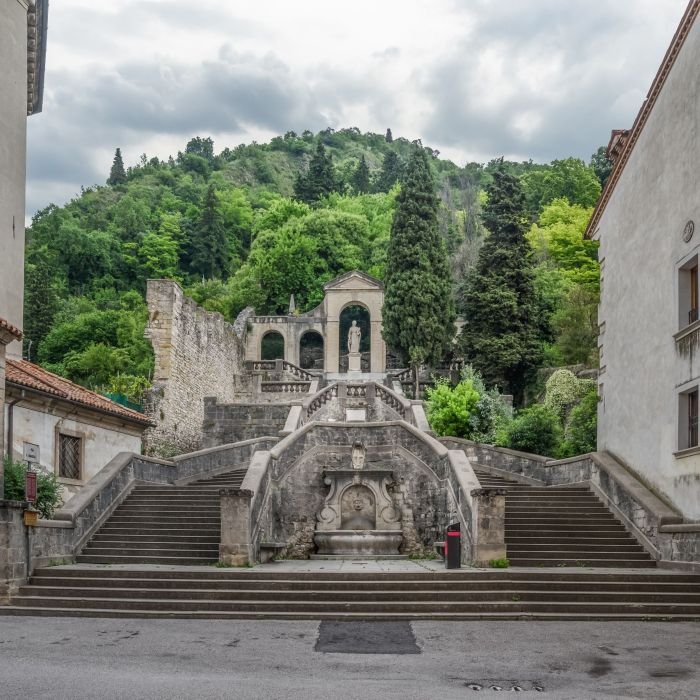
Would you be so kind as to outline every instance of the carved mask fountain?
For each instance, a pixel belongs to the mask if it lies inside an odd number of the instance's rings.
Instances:
[[[356,443],[352,450],[352,462],[350,468],[324,470],[324,483],[330,487],[322,509],[317,516],[317,524],[314,539],[320,556],[373,556],[377,557],[398,556],[403,538],[400,513],[395,507],[389,488],[393,482],[393,471],[379,468],[366,469],[365,464],[366,451],[362,443]]]

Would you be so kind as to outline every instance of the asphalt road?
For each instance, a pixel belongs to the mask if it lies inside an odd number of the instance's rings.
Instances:
[[[211,698],[242,699],[367,700],[375,698],[400,698],[404,700],[458,699],[488,697],[520,687],[527,697],[560,698],[689,698],[700,699],[700,623],[419,622],[394,628],[326,627],[319,638],[319,622],[142,620],[0,617],[0,699],[102,700],[142,698],[163,700]],[[316,646],[336,650],[364,648],[374,653],[344,653],[316,651]],[[375,653],[386,638],[391,638],[393,654]]]

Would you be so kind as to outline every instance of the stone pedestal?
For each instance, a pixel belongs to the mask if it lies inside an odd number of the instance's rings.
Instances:
[[[348,353],[348,372],[361,372],[361,353]]]

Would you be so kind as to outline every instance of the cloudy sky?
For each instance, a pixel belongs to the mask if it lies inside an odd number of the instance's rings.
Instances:
[[[136,162],[141,153],[163,158],[176,154],[193,135],[212,135],[216,150],[294,130],[351,127],[383,133],[390,126],[395,136],[419,139],[461,164],[471,160],[484,162],[496,156],[543,161],[574,155],[585,159],[608,139],[610,130],[632,124],[688,0],[353,0],[256,0],[51,0],[43,113],[29,118],[27,208],[29,216],[51,202],[64,203],[84,185],[105,182],[115,147],[121,146],[127,165]]]

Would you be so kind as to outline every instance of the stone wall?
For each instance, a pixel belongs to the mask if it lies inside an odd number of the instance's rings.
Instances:
[[[283,429],[290,410],[290,405],[261,404],[257,403],[218,403],[216,398],[208,397],[204,401],[204,419],[200,425],[202,434],[201,446],[205,449],[266,436],[275,436]]]
[[[238,331],[219,314],[206,311],[184,295],[178,284],[168,280],[149,280],[147,290],[149,317],[146,335],[151,341],[155,356],[155,367],[153,387],[146,399],[146,413],[158,424],[145,434],[146,453],[167,457],[201,448],[205,397],[215,397],[220,402],[229,403],[246,390],[243,374],[244,346],[243,329]]]
[[[6,599],[14,590],[16,586],[15,582],[23,580],[27,574],[27,566],[25,529],[22,520],[22,515],[24,504],[20,502],[0,500],[0,602]]]

